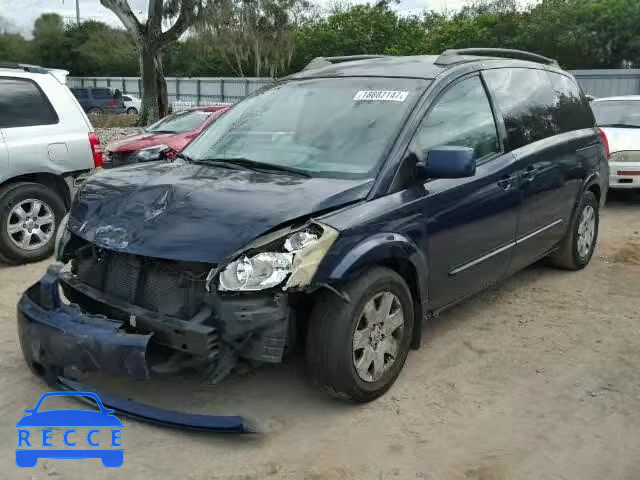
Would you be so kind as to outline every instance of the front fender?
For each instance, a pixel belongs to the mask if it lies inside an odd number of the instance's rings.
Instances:
[[[416,288],[420,298],[414,300],[422,304],[427,301],[427,258],[421,249],[410,239],[397,233],[377,233],[358,243],[341,256],[340,260],[331,267],[326,273],[325,278],[331,282],[340,282],[349,278],[356,272],[364,267],[383,263],[390,260],[399,260],[409,262],[415,271]]]

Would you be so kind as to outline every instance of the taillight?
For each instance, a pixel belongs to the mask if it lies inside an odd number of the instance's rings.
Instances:
[[[101,168],[103,165],[103,153],[98,135],[94,132],[89,132],[88,136],[91,149],[93,157],[94,165],[95,168]]]
[[[110,101],[109,99],[108,106],[111,108],[116,108],[117,104],[115,99],[111,99]]]
[[[608,161],[609,161],[611,156],[609,144],[607,137],[604,131],[600,128],[598,128],[598,133],[605,150],[605,156],[607,160]]]

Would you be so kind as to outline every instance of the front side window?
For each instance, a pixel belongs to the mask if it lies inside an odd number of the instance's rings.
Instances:
[[[199,127],[210,116],[211,112],[197,111],[181,111],[166,117],[157,122],[146,129],[148,132],[165,133],[185,133],[193,130]]]
[[[439,146],[460,146],[473,148],[476,160],[501,151],[497,130],[491,106],[480,78],[476,76],[461,81],[450,88],[440,97],[419,128],[412,142],[411,150],[425,154],[429,149]]]
[[[56,113],[45,96],[35,83],[29,80],[13,78],[0,78],[0,128],[5,128],[46,125],[54,124],[58,123],[58,118]]]
[[[347,78],[323,78],[282,82],[236,104],[184,150],[186,156],[202,161],[243,159],[299,170],[309,175],[336,178],[373,178],[419,97],[429,84],[426,80],[400,78],[351,77]]]
[[[550,80],[546,72],[542,70],[523,68],[504,68],[482,72],[493,91],[498,105],[503,116],[511,148],[516,149],[560,133],[560,129],[555,101],[555,94]]]
[[[591,107],[595,116],[596,120],[598,126],[603,127],[636,128],[640,128],[640,100],[603,100],[591,102]]]

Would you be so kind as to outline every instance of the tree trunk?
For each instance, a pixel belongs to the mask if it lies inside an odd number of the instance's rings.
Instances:
[[[139,119],[139,125],[145,126],[155,122],[168,114],[168,93],[166,80],[164,76],[161,51],[143,47],[140,55],[140,70],[142,73],[142,109]]]

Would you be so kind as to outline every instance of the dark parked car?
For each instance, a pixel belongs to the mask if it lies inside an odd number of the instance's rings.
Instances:
[[[101,114],[105,113],[114,114],[122,114],[126,112],[124,101],[122,95],[109,88],[93,87],[88,88],[72,88],[71,90],[78,100],[84,111],[90,114]]]
[[[548,59],[524,52],[468,48],[435,56],[318,58],[305,69],[234,105],[169,163],[154,163],[101,172],[87,180],[74,202],[57,251],[60,262],[71,265],[66,273],[51,269],[44,281],[28,290],[19,303],[19,333],[27,363],[42,373],[61,366],[143,377],[155,368],[143,354],[154,345],[174,353],[170,365],[205,365],[214,381],[223,377],[238,358],[279,363],[288,352],[305,349],[311,376],[327,393],[360,402],[373,400],[388,389],[399,374],[411,347],[419,348],[423,320],[540,259],[569,270],[583,269],[591,259],[597,239],[599,211],[608,189],[607,155],[587,100],[572,76]],[[58,286],[79,309],[59,301]]]

